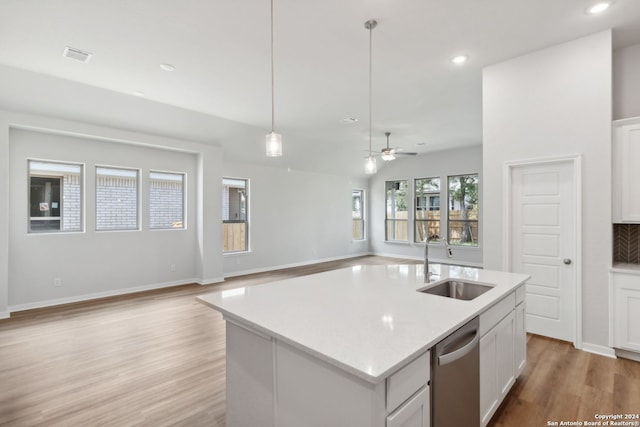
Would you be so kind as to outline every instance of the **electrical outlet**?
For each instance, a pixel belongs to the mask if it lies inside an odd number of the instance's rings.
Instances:
[[[54,278],[53,281],[53,286],[56,287],[61,287],[62,285],[62,283],[61,278]]]
[[[170,270],[171,272],[175,272],[176,270],[176,264],[171,264],[170,266]]]

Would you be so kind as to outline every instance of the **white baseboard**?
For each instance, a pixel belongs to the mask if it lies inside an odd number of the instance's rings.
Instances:
[[[183,280],[147,285],[115,290],[94,293],[67,297],[63,298],[27,303],[9,306],[9,313],[14,312],[33,309],[72,303],[92,300],[121,295],[134,293],[151,290],[183,285],[197,283],[198,279],[185,279]]]
[[[0,311],[0,319],[5,319],[10,317],[10,311]]]
[[[619,357],[630,359],[635,361],[640,362],[640,353],[624,350],[619,349],[615,349],[615,354]]]
[[[230,273],[225,274],[225,278],[228,278],[245,275],[265,272],[289,268],[298,267],[316,264],[333,261],[355,258],[363,256],[372,255],[368,252],[364,252],[362,253],[352,254],[345,256],[327,258],[311,260],[294,263],[280,265],[261,268],[238,271]]]
[[[224,277],[218,277],[216,278],[204,279],[200,280],[196,280],[195,283],[199,284],[204,286],[224,282]]]
[[[600,355],[611,358],[616,358],[616,353],[614,349],[609,347],[590,343],[583,342],[582,346],[582,350],[588,352]]]

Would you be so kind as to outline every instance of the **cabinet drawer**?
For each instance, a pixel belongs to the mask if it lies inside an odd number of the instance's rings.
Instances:
[[[392,414],[387,417],[386,427],[427,427],[430,425],[429,396],[429,387],[423,387],[419,392]]]
[[[616,272],[612,274],[614,284],[616,289],[624,289],[635,290],[640,291],[640,275],[636,274],[624,273]]]
[[[516,292],[512,292],[486,311],[480,315],[480,336],[483,336],[514,309],[516,304]]]
[[[515,292],[516,296],[516,300],[515,304],[517,305],[525,301],[526,295],[526,287],[525,285],[521,285],[521,286],[517,288]]]
[[[429,381],[430,377],[430,352],[428,351],[386,379],[386,407],[387,413],[391,413],[399,406]]]

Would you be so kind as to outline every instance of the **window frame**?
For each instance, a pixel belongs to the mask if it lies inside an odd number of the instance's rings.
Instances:
[[[150,169],[148,172],[148,195],[147,193],[148,201],[148,229],[152,231],[171,230],[187,230],[187,173],[185,172],[168,171],[155,169]],[[182,177],[181,184],[182,197],[181,222],[182,225],[178,227],[173,226],[169,227],[152,227],[152,205],[151,201],[152,189],[151,191],[152,174],[173,175],[178,175]]]
[[[94,169],[95,213],[95,231],[100,233],[117,232],[132,232],[141,231],[141,180],[142,172],[140,168],[121,166],[114,166],[110,165],[96,164]],[[136,224],[135,228],[99,228],[98,223],[99,225],[98,217],[99,213],[98,190],[98,176],[99,178],[98,169],[104,169],[128,171],[135,172],[135,177],[136,183],[135,187],[136,191],[136,204],[135,202],[136,210]]]
[[[241,254],[250,252],[250,203],[250,178],[243,178],[224,176],[222,178],[222,198],[223,196],[222,205],[222,225],[223,229],[222,244],[222,251],[223,255]],[[224,202],[224,194],[225,181],[244,181],[244,213],[245,219],[232,220],[232,219],[224,220],[224,211],[225,207]],[[244,249],[237,249],[225,250],[225,235],[226,231],[225,224],[233,224],[236,223],[244,223]],[[242,210],[242,201],[240,204],[240,210]]]
[[[71,233],[83,233],[85,225],[85,164],[78,162],[31,158],[27,158],[27,235],[33,235]],[[33,218],[31,214],[32,182],[32,177],[56,179],[60,180],[59,199],[59,205],[60,215],[56,217],[51,217],[59,222],[59,229],[47,229],[40,231],[35,231],[32,227]],[[79,211],[78,216],[79,224],[78,228],[63,230],[64,222],[64,197],[65,193],[64,186],[64,177],[65,175],[63,170],[56,171],[52,170],[45,172],[44,168],[41,172],[32,173],[32,164],[55,165],[60,165],[60,167],[77,167],[80,171],[77,173],[79,185],[79,198],[78,207]]]
[[[385,220],[384,224],[385,236],[385,242],[402,243],[409,243],[409,231],[408,227],[409,217],[409,203],[408,199],[410,195],[409,186],[409,179],[398,179],[396,180],[385,181],[384,207],[385,211]],[[388,191],[390,191],[388,188],[392,182],[394,187],[398,184],[401,185],[405,182],[405,193],[404,200],[406,207],[407,218],[401,219],[389,217],[389,207]],[[398,221],[405,223],[405,227],[406,239],[396,239]],[[390,238],[389,233],[389,222],[393,223],[393,238]],[[392,189],[394,196],[396,191],[400,191],[400,187],[396,189]],[[392,200],[396,200],[395,196]]]
[[[366,226],[366,208],[365,189],[352,189],[352,195],[351,199],[352,203],[352,241],[358,242],[367,240]],[[356,196],[356,192],[359,192],[360,204],[360,217],[358,218],[354,216],[355,211],[354,206],[354,199]],[[355,220],[360,220],[360,225],[359,227],[362,238],[358,239],[354,238],[355,224]]]

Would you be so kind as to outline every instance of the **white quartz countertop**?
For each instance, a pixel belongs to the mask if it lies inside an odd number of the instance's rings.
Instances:
[[[200,301],[222,313],[225,318],[280,340],[372,383],[379,382],[501,299],[527,280],[527,275],[464,267],[435,264],[430,266],[436,281],[449,277],[490,284],[495,287],[471,301],[464,301],[416,292],[423,287],[423,265],[404,265],[358,266],[264,284],[215,292],[197,297]]]

